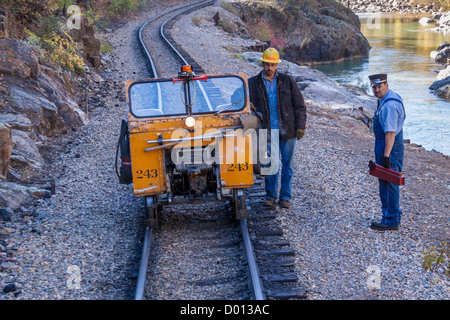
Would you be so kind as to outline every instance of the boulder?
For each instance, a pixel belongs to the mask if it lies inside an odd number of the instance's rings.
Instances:
[[[442,87],[447,85],[450,84],[450,77],[447,77],[447,78],[440,80],[435,81],[429,88],[430,90],[435,91]]]
[[[31,78],[36,79],[40,76],[40,62],[39,64],[40,55],[38,50],[33,48],[22,41],[13,40],[6,38],[0,38],[0,74],[4,74],[14,76],[23,79],[27,79]]]
[[[258,21],[263,21],[269,25],[273,34],[271,40],[284,43],[281,52],[281,58],[303,64],[330,62],[368,56],[370,48],[369,42],[360,31],[360,23],[358,17],[352,12],[336,2],[327,0],[321,0],[312,5],[304,6],[300,4],[295,7],[289,7],[286,2],[282,10],[275,4],[265,4],[263,8],[259,2],[243,2],[237,1],[233,2],[233,6],[240,17],[248,26],[257,25]]]
[[[26,117],[24,115],[18,114],[11,114],[7,113],[5,114],[1,114],[1,121],[9,126],[13,129],[28,131],[32,131],[32,124],[30,120]]]
[[[9,182],[0,182],[0,208],[8,208],[13,211],[15,211],[22,206],[28,204],[36,199],[50,196],[50,191],[34,187],[23,186],[15,183]]]
[[[29,133],[19,130],[13,130],[12,135],[12,141],[13,149],[11,157],[11,165],[17,174],[20,174],[20,180],[24,181],[28,181],[39,176],[45,164],[45,162],[39,150],[39,146],[38,142],[30,137],[33,133]]]
[[[444,69],[440,70],[437,77],[438,80],[442,80],[448,77],[450,77],[450,65],[448,66]]]
[[[439,6],[433,2],[429,4],[425,5],[421,5],[420,1],[414,1],[402,0],[404,1],[396,0],[350,0],[338,0],[351,9],[355,12],[397,12],[401,14],[431,13],[439,9]]]
[[[36,50],[24,42],[1,38],[0,43],[0,74],[4,75],[3,79],[7,87],[5,91],[4,102],[5,107],[0,112],[4,114],[2,120],[6,115],[17,126],[24,126],[29,127],[31,122],[32,129],[43,136],[54,136],[65,132],[69,129],[84,125],[87,121],[83,112],[78,108],[77,97],[72,94],[74,90],[64,71],[57,67],[51,67],[44,64]],[[11,118],[14,114],[15,119]]]
[[[315,16],[309,20],[299,21],[293,25],[293,29],[285,39],[288,44],[284,49],[283,57],[288,60],[302,63],[333,62],[363,57],[367,57],[369,53],[370,47],[369,43],[356,26],[330,16]]]
[[[438,63],[446,64],[450,59],[450,44],[449,42],[445,42],[441,44],[440,44],[437,50],[431,52],[430,54],[431,58],[435,60]]]
[[[440,97],[450,101],[450,64],[444,69],[440,70],[437,76],[437,80],[428,88],[435,94]],[[438,48],[430,53],[431,58],[435,60],[438,63],[445,64],[449,64],[450,60],[450,42],[445,42],[440,44]],[[450,20],[450,13],[448,16]]]
[[[10,85],[9,89],[14,105],[15,105],[14,110],[19,113],[27,117],[31,122],[35,130],[39,133],[47,136],[51,136],[62,132],[65,126],[63,120],[59,117],[58,110],[54,102],[50,100],[45,96],[41,92],[37,91],[37,83],[25,83],[20,86],[18,85]]]
[[[447,84],[441,87],[436,90],[436,93],[438,96],[450,101],[450,84]]]
[[[80,29],[74,28],[70,30],[70,34],[74,41],[82,43],[83,47],[83,53],[84,59],[90,63],[93,67],[98,68],[101,62],[100,53],[100,42],[95,36],[95,30],[92,24],[90,24],[87,18],[83,17],[80,24]]]
[[[447,77],[447,78],[440,80],[435,81],[429,88],[429,89],[437,95],[448,100],[450,100],[450,77]]]

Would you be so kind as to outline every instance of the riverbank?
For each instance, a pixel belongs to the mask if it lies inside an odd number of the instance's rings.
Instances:
[[[395,12],[403,15],[418,14],[436,14],[440,12],[445,11],[446,8],[443,7],[436,2],[429,3],[421,3],[418,1],[398,0],[400,1],[382,0],[374,0],[370,1],[362,0],[337,0],[345,6],[351,10],[356,13],[371,12]]]
[[[379,14],[399,14],[403,16],[415,17],[415,18],[420,19],[420,23],[430,27],[429,31],[446,32],[450,32],[450,7],[446,6],[442,6],[433,2],[424,4],[419,1],[398,1],[376,0],[372,1],[358,0],[356,1],[340,0],[342,4],[355,13],[359,15],[367,15],[371,18],[376,19],[380,18]]]
[[[316,68],[326,73],[328,77],[342,84],[358,85],[364,88],[367,93],[372,94],[368,82],[368,75],[380,72],[388,74],[390,88],[403,97],[407,111],[407,117],[405,126],[404,137],[431,150],[450,155],[449,133],[450,118],[446,116],[450,110],[450,105],[443,94],[438,90],[431,90],[430,86],[437,80],[437,74],[446,67],[429,56],[430,52],[437,49],[440,44],[448,40],[448,35],[443,32],[427,31],[431,26],[423,26],[417,17],[406,16],[395,13],[381,14],[378,21],[371,20],[367,15],[360,16],[361,26],[361,31],[370,42],[371,48],[369,59],[359,59],[331,65],[317,65]]]

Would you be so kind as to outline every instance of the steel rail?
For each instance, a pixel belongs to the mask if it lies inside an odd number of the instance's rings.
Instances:
[[[240,220],[240,224],[241,232],[243,239],[245,251],[247,258],[253,291],[255,296],[255,300],[264,300],[266,299],[264,294],[261,280],[258,267],[256,261],[252,244],[249,236],[249,232],[247,226],[247,220],[243,219],[244,220]]]
[[[161,36],[163,39],[167,44],[175,53],[180,59],[183,63],[184,65],[188,65],[189,64],[183,56],[173,45],[167,38],[164,33],[164,28],[166,23],[171,20],[184,13],[186,11],[183,11],[178,13],[171,17],[161,24],[160,31]],[[197,9],[211,5],[216,1],[214,0],[209,0],[207,1],[200,1],[194,4],[190,8],[186,10]]]
[[[157,71],[152,58],[144,42],[142,37],[142,33],[145,27],[150,23],[163,16],[175,11],[180,10],[184,8],[189,8],[186,10],[188,10],[203,2],[209,2],[207,1],[200,1],[193,4],[191,4],[180,6],[159,14],[159,15],[155,16],[146,22],[139,28],[138,35],[141,46],[144,49],[146,57],[149,61],[151,68],[151,72],[153,73],[153,77],[156,78],[158,77]],[[166,21],[164,23],[184,12],[185,10],[170,18]],[[168,41],[163,35],[163,37],[167,43]],[[174,49],[172,45],[171,48],[173,48]]]
[[[144,241],[143,245],[141,258],[140,263],[137,283],[135,295],[135,300],[142,300],[144,294],[146,278],[151,246],[152,228],[146,226],[144,237]]]

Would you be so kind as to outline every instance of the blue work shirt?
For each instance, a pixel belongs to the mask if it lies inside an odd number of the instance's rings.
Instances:
[[[404,108],[402,104],[403,102],[401,96],[389,89],[383,98],[379,99],[379,106],[376,112],[379,114],[380,120],[381,125],[384,133],[389,132],[395,132],[396,135],[402,130],[405,119],[405,112]],[[394,100],[386,101],[391,98],[394,98],[402,101],[402,103],[397,102],[399,101]]]
[[[273,80],[271,81],[266,77],[264,73],[262,73],[262,78],[266,88],[270,114],[270,126],[272,130],[277,129],[279,129],[279,120],[277,100],[277,88],[278,74],[276,71]]]

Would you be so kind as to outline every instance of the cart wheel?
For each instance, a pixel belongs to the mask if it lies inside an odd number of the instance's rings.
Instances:
[[[237,220],[241,220],[248,219],[250,215],[250,211],[248,210],[247,210],[245,194],[243,189],[235,189],[234,192],[234,206],[236,217]]]
[[[158,220],[159,213],[159,209],[157,204],[156,203],[156,197],[154,196],[146,196],[145,199],[144,206],[145,204],[145,209],[147,216],[147,218],[145,222],[146,226],[150,227],[151,228],[157,228],[159,224],[159,218]]]

